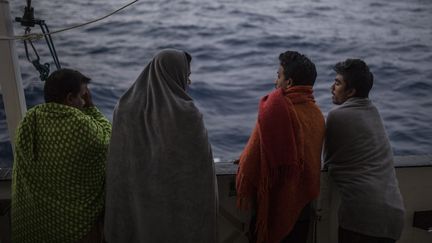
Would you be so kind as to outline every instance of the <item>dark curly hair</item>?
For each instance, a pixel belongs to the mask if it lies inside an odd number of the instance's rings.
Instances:
[[[44,89],[44,97],[46,103],[51,102],[59,103],[63,103],[69,92],[76,96],[80,92],[81,84],[87,84],[90,82],[90,78],[87,77],[78,71],[70,69],[62,69],[55,71],[49,76],[45,82]]]
[[[292,78],[293,82],[293,85],[308,85],[313,86],[317,75],[315,64],[311,60],[305,56],[295,51],[287,51],[280,54],[279,57],[280,64],[284,70],[284,75],[286,79]]]

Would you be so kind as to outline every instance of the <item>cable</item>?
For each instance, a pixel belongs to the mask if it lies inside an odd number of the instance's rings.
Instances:
[[[100,21],[115,14],[120,11],[129,6],[137,2],[139,0],[135,0],[114,11],[104,16],[97,19],[93,20],[80,24],[58,30],[52,32],[42,33],[34,33],[22,35],[14,36],[15,37],[0,36],[0,40],[37,40],[43,38],[48,35],[51,35],[66,31],[84,26],[90,24]],[[28,3],[32,1],[28,0],[27,0]]]
[[[60,69],[61,69],[61,65],[53,42],[50,34],[45,34],[50,32],[49,31],[48,26],[44,23],[44,24],[40,26],[44,34],[45,39],[50,51],[52,57],[53,57],[57,70]]]

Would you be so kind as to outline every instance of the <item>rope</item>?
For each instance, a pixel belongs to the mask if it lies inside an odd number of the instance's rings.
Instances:
[[[44,33],[34,33],[17,36],[12,37],[0,36],[0,40],[37,40],[43,38],[48,35],[51,35],[77,28],[90,24],[100,21],[115,14],[120,11],[129,6],[137,2],[139,0],[135,0],[114,11],[104,16],[97,19],[93,20],[80,24],[58,30],[52,32]]]

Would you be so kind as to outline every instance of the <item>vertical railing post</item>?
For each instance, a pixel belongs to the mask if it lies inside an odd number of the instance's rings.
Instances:
[[[14,149],[15,131],[26,111],[26,105],[18,59],[15,40],[11,39],[5,39],[8,37],[13,37],[14,33],[10,13],[9,2],[5,0],[0,0],[0,91],[2,95],[10,139],[12,146]]]

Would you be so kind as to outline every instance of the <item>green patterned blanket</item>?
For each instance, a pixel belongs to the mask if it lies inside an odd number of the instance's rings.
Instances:
[[[12,236],[13,242],[75,242],[85,236],[103,213],[104,203],[105,161],[111,130],[111,123],[94,107],[86,108],[82,110],[55,103],[48,103],[39,105],[29,110],[20,125],[16,135],[15,158],[13,167],[12,190]]]

